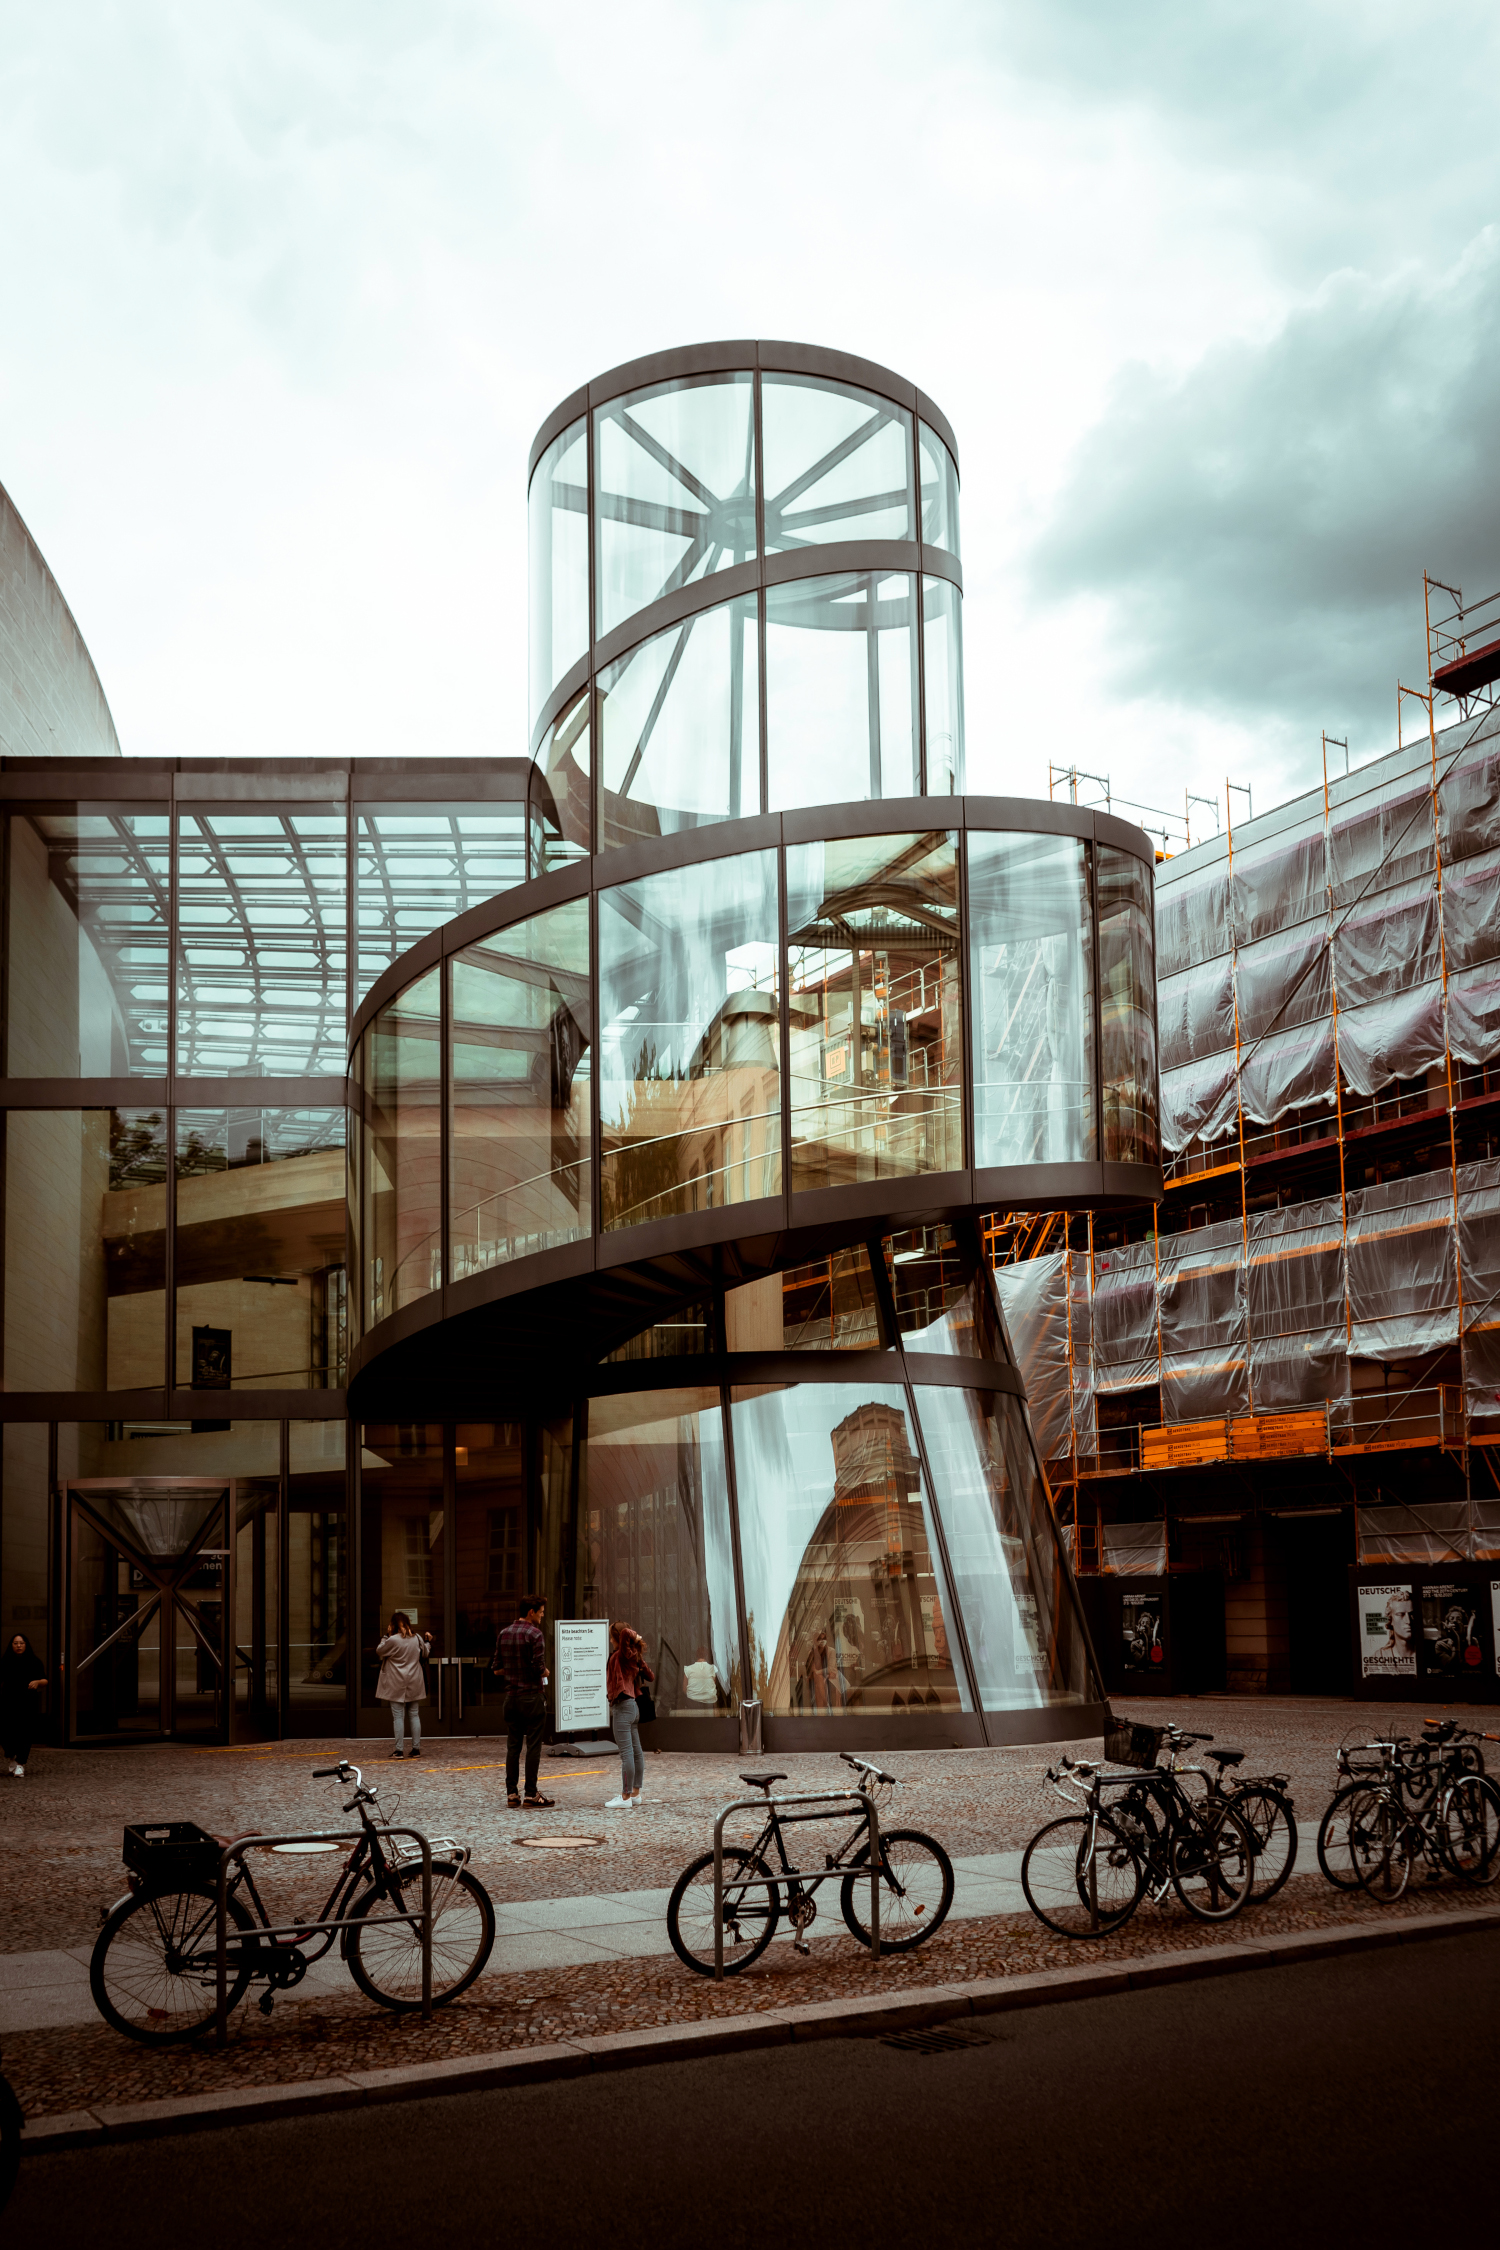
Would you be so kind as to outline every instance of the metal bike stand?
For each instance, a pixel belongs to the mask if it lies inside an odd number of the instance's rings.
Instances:
[[[714,1837],[715,1980],[723,1979],[723,1829],[728,1816],[742,1810],[764,1810],[792,1805],[857,1805],[862,1812],[869,1843],[871,1894],[871,1954],[877,1962],[880,1957],[880,1890],[881,1864],[878,1808],[858,1790],[737,1800],[725,1806],[715,1822]],[[833,1871],[825,1868],[807,1871],[789,1870],[773,1876],[744,1878],[745,1884],[773,1890],[798,1881],[827,1880]],[[830,1819],[834,1814],[826,1811],[793,1813],[786,1825]]]
[[[384,1923],[420,1924],[422,1947],[422,2016],[430,2020],[432,2012],[432,1852],[428,1837],[413,1828],[381,1828],[381,1839],[405,1837],[419,1845],[422,1857],[422,1905],[414,1912],[304,1920],[278,1928],[265,1928],[257,1924],[252,1931],[235,1933],[242,1941],[253,1938],[259,1943],[284,1937],[297,1938],[363,1925],[377,1927]],[[292,1844],[356,1845],[364,1839],[365,1829],[339,1832],[301,1832],[245,1837],[222,1848],[217,1881],[216,1914],[216,2044],[221,2047],[227,2043],[228,2015],[227,1901],[230,1864],[254,1850]]]

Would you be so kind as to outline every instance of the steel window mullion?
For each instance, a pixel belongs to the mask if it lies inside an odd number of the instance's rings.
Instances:
[[[759,700],[759,775],[760,791],[759,812],[769,811],[767,678],[767,622],[764,460],[762,413],[762,379],[758,365],[753,373],[753,414],[756,497],[755,510],[756,533]]]
[[[780,1128],[781,1142],[781,1194],[785,1225],[790,1226],[792,1186],[792,1139],[790,1053],[790,982],[787,848],[783,839],[776,848],[778,896],[778,945],[780,984],[779,1009]]]
[[[723,1440],[725,1453],[727,1495],[730,1518],[731,1552],[736,1604],[741,1678],[740,1703],[756,1699],[756,1685],[753,1673],[753,1653],[745,1594],[739,1512],[738,1491],[733,1435],[731,1385],[726,1381],[719,1386]],[[740,1714],[737,1710],[733,1715],[737,1722]]]

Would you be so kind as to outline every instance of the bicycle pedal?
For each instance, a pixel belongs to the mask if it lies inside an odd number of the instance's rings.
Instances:
[[[799,1932],[794,1938],[793,1942],[795,1951],[804,1956],[810,1956],[810,1943],[804,1934]]]
[[[274,2008],[274,1993],[268,1989],[260,1998],[258,2005],[261,2013],[269,2018]]]

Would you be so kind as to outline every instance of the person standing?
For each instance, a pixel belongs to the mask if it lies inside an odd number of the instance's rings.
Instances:
[[[653,1682],[654,1675],[646,1661],[645,1642],[627,1623],[617,1622],[611,1626],[611,1651],[607,1665],[606,1686],[611,1718],[611,1728],[623,1762],[620,1794],[608,1802],[607,1809],[621,1809],[639,1804],[644,1776],[644,1759],[639,1730],[639,1690]]]
[[[0,1732],[9,1775],[24,1779],[36,1728],[37,1695],[46,1685],[45,1669],[24,1633],[14,1633],[0,1661]]]
[[[420,1755],[421,1730],[419,1708],[426,1695],[422,1658],[431,1648],[431,1635],[416,1632],[406,1611],[398,1610],[391,1613],[389,1634],[377,1644],[375,1655],[382,1661],[375,1697],[390,1704],[394,1742],[391,1757],[402,1758],[404,1726],[409,1723],[412,1758]]]
[[[519,1793],[521,1748],[524,1739],[526,1756],[525,1809],[546,1809],[555,1802],[539,1793],[538,1776],[545,1719],[546,1653],[542,1625],[546,1606],[542,1596],[524,1596],[516,1620],[498,1634],[493,1671],[508,1683],[504,1711],[507,1729],[506,1787],[508,1807],[517,1808],[523,1803]]]

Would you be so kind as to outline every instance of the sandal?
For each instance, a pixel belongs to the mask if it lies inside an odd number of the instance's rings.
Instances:
[[[539,1795],[525,1798],[525,1809],[541,1809],[550,1808],[554,1805],[555,1801],[547,1797]]]
[[[511,1809],[520,1809],[522,1801],[519,1793],[513,1793],[508,1795],[507,1800],[507,1806]]]

